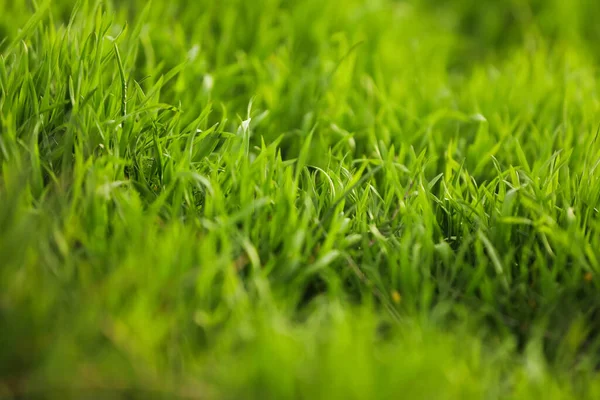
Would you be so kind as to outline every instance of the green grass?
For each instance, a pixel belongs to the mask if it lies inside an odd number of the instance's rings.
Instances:
[[[486,2],[471,0],[328,0],[72,1],[0,0],[0,398],[392,399],[600,399],[600,211],[600,140],[599,25],[600,3],[594,0],[521,0]]]

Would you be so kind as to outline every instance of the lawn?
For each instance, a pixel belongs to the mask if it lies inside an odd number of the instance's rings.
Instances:
[[[600,399],[600,70],[600,3],[596,0],[152,0],[0,0],[0,399],[490,399]]]

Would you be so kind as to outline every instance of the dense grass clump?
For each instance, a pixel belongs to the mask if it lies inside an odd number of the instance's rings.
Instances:
[[[600,276],[600,141],[599,26],[600,3],[592,0],[532,0],[483,2],[472,0],[348,0],[52,1],[0,0],[0,398],[391,399],[600,399]]]

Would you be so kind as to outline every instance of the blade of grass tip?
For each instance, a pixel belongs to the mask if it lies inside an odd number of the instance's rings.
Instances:
[[[593,150],[594,145],[596,142],[599,136],[600,132],[600,124],[598,124],[595,135],[590,143],[588,147],[585,155],[583,171],[580,178],[579,186],[581,187],[582,182],[585,172],[589,170],[588,168],[590,155]]]
[[[306,165],[312,142],[313,135],[316,127],[316,124],[311,130],[305,139],[299,154],[296,162],[295,181],[298,182],[303,169]]]
[[[254,97],[252,97],[249,102],[247,109],[247,114],[246,118],[242,123],[243,134],[244,142],[244,152],[246,160],[250,159],[249,158],[250,148],[250,132],[251,134],[250,124],[252,119],[251,116],[252,108],[254,100]]]
[[[114,50],[120,77],[121,81],[121,91],[122,89],[121,98],[121,116],[124,117],[127,115],[127,100],[126,96],[127,94],[127,82],[123,65],[122,61],[118,47],[116,43],[114,43]]]
[[[8,73],[6,69],[6,60],[4,56],[0,54],[0,90],[2,91],[2,95],[0,99],[1,100],[5,99],[7,91],[8,90],[6,86],[8,83]]]
[[[327,236],[327,233],[324,227],[325,223],[332,217],[333,213],[337,207],[353,190],[361,185],[373,176],[383,168],[383,165],[379,165],[371,170],[367,173],[362,176],[357,182],[352,185],[342,194],[338,200],[337,200],[331,205],[321,221],[319,221],[319,225],[325,236]]]
[[[143,100],[139,103],[139,107],[145,106],[149,101],[153,99],[155,94],[161,89],[172,79],[180,72],[184,69],[187,64],[187,60],[174,67],[165,74],[160,76],[159,78],[150,89],[148,89]]]
[[[40,5],[29,20],[25,24],[10,44],[6,50],[5,55],[10,54],[20,42],[26,38],[31,36],[33,31],[34,31],[43,18],[45,18],[49,10],[51,0],[47,0]]]
[[[67,26],[67,28],[69,31],[74,24],[75,20],[75,19],[78,14],[82,4],[82,0],[77,0],[79,1],[76,1],[72,8]]]

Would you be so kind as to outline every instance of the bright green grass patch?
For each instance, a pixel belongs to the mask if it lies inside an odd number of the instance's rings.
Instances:
[[[600,173],[598,52],[600,4],[593,1],[505,1],[484,6],[476,2],[318,0],[99,2],[0,0],[0,397],[79,398],[295,398],[524,399],[599,398],[599,323]]]

